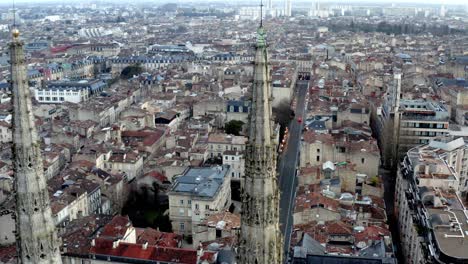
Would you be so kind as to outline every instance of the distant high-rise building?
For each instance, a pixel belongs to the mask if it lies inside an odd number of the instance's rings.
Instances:
[[[13,127],[15,188],[16,194],[16,237],[19,263],[51,264],[62,264],[59,247],[59,242],[55,230],[55,226],[52,216],[46,180],[43,174],[43,164],[41,155],[39,139],[35,127],[31,99],[28,84],[23,47],[24,43],[19,40],[19,31],[14,28],[13,39],[10,46],[11,80],[13,95],[14,123]]]
[[[442,5],[440,9],[440,15],[441,17],[445,17],[446,13],[445,5]]]
[[[293,0],[285,0],[284,16],[290,17],[291,15],[291,1]]]
[[[267,7],[267,9],[271,9],[273,7],[272,2],[272,0],[268,0],[267,3],[266,9]]]
[[[273,123],[271,101],[272,103],[272,94],[270,83],[267,48],[264,29],[262,24],[258,30],[254,70],[254,79],[252,93],[252,108],[249,119],[249,138],[246,148],[246,162],[245,175],[241,187],[242,205],[241,222],[240,243],[237,258],[239,264],[282,264],[282,254],[283,250],[282,235],[279,226],[279,194],[276,171],[276,150],[277,144],[273,130]]]
[[[309,16],[320,16],[320,4],[319,0],[314,0],[316,1],[312,1],[311,10],[310,8]]]

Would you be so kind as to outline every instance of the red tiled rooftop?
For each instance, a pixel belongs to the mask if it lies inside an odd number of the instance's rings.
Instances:
[[[340,246],[327,244],[326,248],[326,252],[329,253],[336,253],[345,254],[349,254],[353,253],[353,248],[352,250],[351,246]]]
[[[109,159],[110,162],[127,163],[133,163],[137,162],[140,158],[140,156],[139,154],[132,151],[127,151],[129,152],[123,152],[113,153],[111,157]]]
[[[113,241],[99,238],[95,240],[95,246],[91,247],[90,254],[107,256],[126,257],[124,258],[149,260],[165,262],[176,262],[182,264],[193,264],[197,263],[197,251],[192,249],[188,249],[164,247],[152,246],[148,245],[145,250],[142,244],[119,243],[117,247],[113,248]]]
[[[0,160],[0,169],[4,167],[6,167],[7,169],[8,166],[9,165],[4,162]]]
[[[366,242],[370,239],[376,241],[380,240],[383,236],[390,236],[390,232],[388,229],[378,226],[367,226],[369,227],[365,227],[364,231],[360,232],[354,234],[355,239],[355,243],[362,241]]]
[[[73,161],[70,165],[70,168],[80,168],[84,169],[88,171],[91,171],[92,168],[95,167],[95,163],[87,160],[75,160],[77,161]]]
[[[0,121],[0,126],[4,127],[11,128],[11,124],[7,122],[4,121]]]
[[[320,224],[320,225],[315,221],[311,221],[311,222],[304,224],[299,225],[295,225],[293,229],[302,231],[306,233],[319,242],[323,244],[328,242],[328,233],[325,225]],[[299,237],[297,241],[299,241]]]
[[[240,227],[240,215],[231,213],[229,212],[222,212],[220,213],[214,214],[209,216],[204,222],[207,226],[219,228],[221,228],[224,230],[239,229]]]
[[[339,205],[339,201],[326,197],[319,193],[315,192],[308,192],[310,193],[305,193],[301,195],[297,195],[296,200],[295,212],[300,212],[306,209],[313,208],[317,207],[318,206],[324,207],[326,209],[335,211],[338,209]]]
[[[182,238],[180,235],[173,233],[161,232],[157,230],[150,228],[137,228],[137,243],[140,244],[148,243],[150,245],[165,247],[178,247],[180,242]]]
[[[16,258],[16,247],[15,245],[11,245],[13,246],[0,247],[0,263],[7,263],[12,261],[12,259]]]
[[[128,216],[123,216],[117,215],[105,226],[101,234],[103,236],[118,238],[123,237],[127,231],[128,228],[132,226],[132,225]]]
[[[151,171],[145,174],[145,176],[149,176],[161,182],[161,183],[166,182],[168,181],[167,177],[159,172],[154,170],[152,171]]]
[[[349,225],[341,221],[336,221],[327,225],[327,229],[329,234],[332,235],[351,235],[352,233],[352,227]]]
[[[138,138],[140,142],[141,141],[144,146],[150,146],[154,144],[156,142],[163,136],[165,132],[161,130],[155,130],[153,131],[124,131],[120,134],[123,138],[127,137],[128,138]]]
[[[304,131],[303,137],[304,141],[308,143],[313,143],[317,141],[320,141],[324,143],[332,143],[334,140],[332,135],[330,134],[323,134],[315,133],[314,131],[310,130],[305,132]]]
[[[214,262],[215,260],[215,252],[203,252],[203,254],[200,258],[201,262],[202,261]]]

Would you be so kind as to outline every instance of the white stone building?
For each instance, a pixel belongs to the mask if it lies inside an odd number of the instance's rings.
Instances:
[[[466,212],[466,193],[460,189],[462,176],[457,171],[458,166],[464,167],[455,160],[463,160],[464,148],[458,138],[454,140],[441,140],[432,142],[427,145],[416,147],[408,151],[406,157],[399,167],[396,184],[395,205],[397,212],[398,224],[404,260],[408,263],[468,263],[468,244],[464,241],[468,232],[468,216]]]
[[[243,151],[242,151],[227,150],[223,152],[223,165],[229,165],[231,169],[231,178],[236,180],[240,180],[244,175],[245,167],[245,160]]]
[[[245,145],[247,141],[247,137],[230,135],[223,133],[210,133],[208,140],[208,151],[210,157],[222,157],[224,151],[228,150],[237,151],[245,151]]]
[[[11,124],[7,122],[4,121],[0,121],[0,143],[8,143],[12,142],[12,133]]]
[[[58,82],[49,82],[45,87],[41,87],[35,88],[35,98],[38,102],[43,103],[55,104],[60,103],[67,102],[78,103],[82,102],[87,101],[89,97],[93,94],[97,94],[103,91],[103,90],[106,85],[104,82],[97,80],[90,81],[86,80],[75,82],[62,81]]]
[[[133,152],[113,152],[109,159],[105,163],[103,167],[111,171],[119,173],[123,173],[125,176],[127,181],[131,181],[134,179],[143,175],[143,157],[137,153]]]
[[[190,168],[180,176],[176,178],[168,194],[169,198],[169,216],[175,233],[192,236],[195,227],[212,214],[222,212],[231,206],[230,171],[229,166],[225,166],[204,167]]]

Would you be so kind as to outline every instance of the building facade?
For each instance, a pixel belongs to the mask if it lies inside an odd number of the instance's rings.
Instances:
[[[223,133],[210,133],[208,140],[208,151],[210,157],[222,157],[225,151],[244,151],[247,139],[246,137],[242,136],[238,136],[230,135]]]
[[[427,144],[432,138],[442,136],[448,133],[449,123],[449,113],[443,104],[441,104],[434,101],[420,100],[400,100],[400,122],[398,151],[400,155],[404,155],[411,148],[421,144]]]
[[[397,173],[395,203],[404,258],[407,263],[468,263],[468,245],[464,242],[468,229],[468,217],[466,213],[466,194],[460,187],[463,176],[456,171],[457,163],[454,158],[462,159],[465,146],[464,140],[460,139],[447,139],[431,141],[428,145],[417,147],[409,150]]]
[[[192,236],[196,226],[206,219],[210,214],[221,212],[227,209],[231,204],[230,175],[230,170],[229,166],[216,166],[208,167],[190,168],[181,175],[174,179],[174,182],[168,194],[169,198],[169,216],[175,233]]]
[[[240,180],[245,174],[245,162],[244,153],[240,151],[225,150],[223,154],[223,164],[226,165],[230,166],[231,170],[231,178],[236,180]]]
[[[94,94],[98,94],[103,91],[107,84],[99,80],[88,81],[86,80],[76,82],[68,82],[64,81],[58,82],[50,82],[44,87],[40,87],[35,89],[35,99],[40,103],[47,103],[54,104],[66,102],[78,103],[83,102],[88,100],[88,98]]]
[[[12,133],[11,124],[7,122],[4,121],[0,121],[0,143],[8,143],[12,142]]]

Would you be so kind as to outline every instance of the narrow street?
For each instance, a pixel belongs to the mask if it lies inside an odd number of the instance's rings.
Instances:
[[[281,230],[284,235],[284,257],[285,263],[288,263],[289,255],[289,248],[292,230],[294,205],[297,182],[296,176],[296,172],[298,165],[300,147],[301,135],[304,124],[297,121],[298,117],[302,118],[305,111],[306,96],[308,91],[309,81],[298,81],[295,95],[297,101],[295,110],[295,119],[291,121],[289,128],[289,134],[287,146],[282,154],[278,165],[279,181],[279,187],[281,192],[280,203],[280,220]]]
[[[396,256],[399,262],[404,263],[400,244],[401,243],[400,239],[397,219],[395,214],[395,210],[394,203],[395,193],[396,175],[392,174],[390,170],[387,170],[383,168],[379,168],[379,173],[382,177],[384,185],[384,198],[389,228],[391,232],[393,242],[395,249]]]

